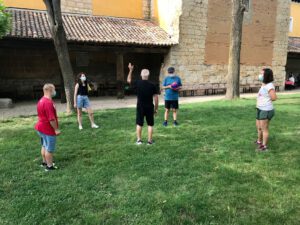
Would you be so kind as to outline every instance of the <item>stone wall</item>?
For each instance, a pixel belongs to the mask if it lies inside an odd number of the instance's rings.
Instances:
[[[288,35],[284,35],[288,34],[289,30],[290,8],[290,0],[277,0],[278,4],[277,11],[276,25],[276,29],[275,38],[273,46],[274,46],[272,64],[272,68],[274,72],[276,81],[281,85],[281,89],[285,88],[284,87],[284,83],[286,75],[286,71],[285,67],[287,62],[288,46]]]
[[[92,14],[93,13],[92,6],[92,0],[62,0],[61,3],[62,10],[63,12],[72,13],[88,14]]]
[[[228,14],[231,10],[225,8],[231,8],[230,0],[184,0],[182,3],[182,15],[180,16],[179,35],[179,45],[172,47],[171,51],[165,58],[165,69],[169,66],[175,66],[178,74],[182,77],[185,87],[196,89],[205,85],[226,83],[229,39],[230,22],[230,18]],[[283,83],[285,76],[285,67],[287,55],[287,48],[289,9],[289,0],[279,0],[275,1],[271,0],[264,1],[252,0],[251,10],[246,16],[244,27],[242,53],[241,76],[241,85],[260,85],[256,78],[262,67],[270,67],[274,70],[275,76],[275,83],[283,87]]]
[[[213,74],[214,70],[210,70],[211,66],[204,65],[205,49],[205,42],[207,30],[207,18],[208,0],[183,0],[181,7],[182,7],[181,12],[179,15],[179,25],[177,28],[178,30],[174,32],[179,34],[179,44],[173,47],[170,52],[166,57],[165,62],[165,69],[170,66],[175,66],[177,72],[180,76],[185,86],[193,86],[197,85],[201,83],[208,83],[209,72]],[[174,26],[173,29],[176,29]]]

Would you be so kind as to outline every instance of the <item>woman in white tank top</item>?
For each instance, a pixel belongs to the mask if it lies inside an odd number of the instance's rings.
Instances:
[[[257,98],[257,102],[256,106],[257,110],[256,120],[256,124],[258,135],[258,139],[254,142],[257,144],[259,152],[260,151],[264,151],[268,150],[267,146],[269,134],[269,123],[272,118],[275,114],[273,103],[277,98],[275,90],[275,88],[272,82],[274,81],[273,71],[270,69],[263,69],[260,75],[259,74],[259,79],[262,83],[262,85],[258,93]]]

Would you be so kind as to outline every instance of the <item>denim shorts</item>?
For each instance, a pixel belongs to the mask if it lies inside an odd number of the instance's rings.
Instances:
[[[46,135],[38,131],[37,132],[41,139],[41,144],[48,152],[53,153],[55,150],[56,140],[56,136],[54,136]]]
[[[90,102],[88,96],[86,96],[78,95],[77,98],[77,108],[89,108],[90,106]]]

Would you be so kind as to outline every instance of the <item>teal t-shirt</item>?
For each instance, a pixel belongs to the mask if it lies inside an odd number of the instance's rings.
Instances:
[[[164,87],[170,85],[174,82],[176,82],[180,88],[182,85],[181,80],[178,76],[174,75],[176,76],[168,76],[164,79],[163,84]],[[179,92],[172,89],[165,89],[165,100],[178,100],[179,96]]]

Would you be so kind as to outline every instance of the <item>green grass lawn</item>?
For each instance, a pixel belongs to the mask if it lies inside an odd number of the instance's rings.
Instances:
[[[276,117],[271,121],[269,152],[262,153],[256,152],[253,142],[256,138],[255,117],[255,99],[246,99],[235,101],[218,101],[198,104],[182,105],[179,117],[180,126],[163,128],[161,124],[163,120],[163,107],[156,120],[155,137],[156,144],[152,146],[135,146],[135,109],[108,110],[96,112],[95,117],[101,128],[97,130],[88,129],[87,115],[84,121],[85,129],[79,133],[75,116],[60,118],[62,134],[58,139],[56,162],[60,170],[46,173],[40,166],[40,152],[39,139],[33,128],[36,117],[18,118],[0,122],[0,224],[32,225],[51,224],[109,224],[113,225],[124,224],[156,225],[199,224],[257,224],[261,225],[274,224],[300,224],[300,174],[299,170],[300,160],[300,95],[280,96],[280,100],[275,103]]]

